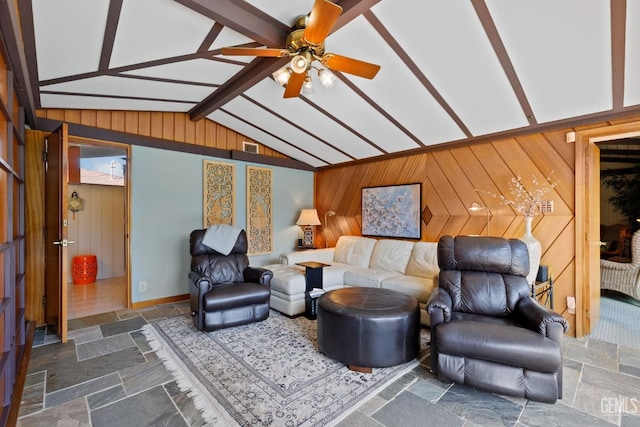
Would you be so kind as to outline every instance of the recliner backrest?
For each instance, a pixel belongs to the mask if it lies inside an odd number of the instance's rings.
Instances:
[[[438,261],[440,270],[438,287],[444,288],[452,297],[452,311],[471,313],[496,317],[509,317],[522,297],[530,296],[530,290],[526,280],[529,269],[529,258],[526,245],[518,239],[508,239],[493,237],[456,236],[443,236],[438,243]]]
[[[210,278],[214,284],[223,284],[243,282],[245,269],[249,266],[249,260],[246,254],[248,247],[246,232],[243,229],[239,234],[234,246],[229,255],[223,255],[201,243],[206,229],[193,230],[190,236],[190,252],[192,256],[191,265],[191,270],[196,271]]]

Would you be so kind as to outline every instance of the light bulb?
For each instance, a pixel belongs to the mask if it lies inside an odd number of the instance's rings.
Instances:
[[[308,62],[306,58],[302,55],[297,55],[292,58],[291,63],[291,68],[293,72],[300,74],[306,72],[308,66]]]
[[[312,97],[314,94],[314,90],[310,74],[306,74],[308,75],[305,78],[305,80],[301,90],[302,95],[306,97]]]
[[[291,74],[292,73],[291,69],[287,65],[275,71],[272,75],[274,79],[279,85],[284,87],[288,82]]]
[[[318,72],[318,76],[322,84],[325,88],[331,88],[334,84],[337,79],[336,75],[327,69],[319,69]]]

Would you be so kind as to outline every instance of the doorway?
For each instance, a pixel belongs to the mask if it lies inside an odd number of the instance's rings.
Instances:
[[[640,135],[640,122],[635,122],[605,126],[575,132],[575,201],[575,227],[576,231],[575,250],[576,278],[580,278],[580,285],[576,285],[576,310],[579,314],[576,318],[576,337],[582,337],[591,333],[599,321],[600,315],[600,175],[600,151],[596,144],[600,142]]]
[[[640,348],[640,333],[637,329],[637,324],[640,317],[640,304],[638,290],[640,286],[637,279],[639,261],[637,252],[638,240],[633,238],[634,233],[640,228],[636,220],[640,215],[637,202],[638,170],[640,163],[640,136],[630,136],[597,142],[600,152],[601,194],[600,236],[601,244],[601,319],[592,331],[591,338],[634,348]]]
[[[128,308],[130,300],[128,282],[128,189],[129,146],[120,144],[82,140],[70,137],[69,143],[68,220],[68,239],[75,242],[68,250],[69,273],[67,278],[68,290],[67,316],[70,320]]]

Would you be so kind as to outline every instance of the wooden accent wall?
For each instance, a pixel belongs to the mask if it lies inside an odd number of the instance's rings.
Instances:
[[[555,282],[553,307],[571,322],[570,334],[575,335],[575,316],[566,312],[566,296],[576,296],[575,257],[575,144],[564,141],[566,132],[632,121],[640,119],[636,117],[625,120],[499,140],[457,148],[435,150],[431,152],[384,160],[322,169],[316,173],[315,205],[321,219],[329,209],[337,213],[317,235],[317,247],[334,246],[339,235],[361,235],[361,188],[366,187],[421,182],[422,186],[422,241],[436,241],[443,235],[478,234],[484,236],[487,232],[486,210],[471,212],[467,209],[474,201],[490,208],[490,235],[510,238],[522,235],[524,231],[524,218],[492,195],[503,195],[511,200],[509,181],[519,173],[525,184],[530,184],[533,176],[540,180],[549,177],[559,185],[548,194],[547,200],[554,200],[554,212],[534,217],[533,233],[541,242],[543,250],[541,264],[548,265]]]
[[[38,117],[99,128],[179,142],[228,150],[243,151],[242,141],[257,143],[259,147],[259,154],[279,158],[290,158],[277,151],[271,149],[247,137],[208,119],[203,119],[196,122],[191,121],[187,113],[119,111],[103,110],[42,109],[36,112]]]

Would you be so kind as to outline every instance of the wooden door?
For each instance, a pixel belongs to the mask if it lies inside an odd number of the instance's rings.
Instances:
[[[67,239],[67,191],[68,169],[68,129],[65,123],[60,128],[48,135],[45,140],[45,270],[45,322],[59,335],[62,342],[67,342],[67,276],[68,272]]]

